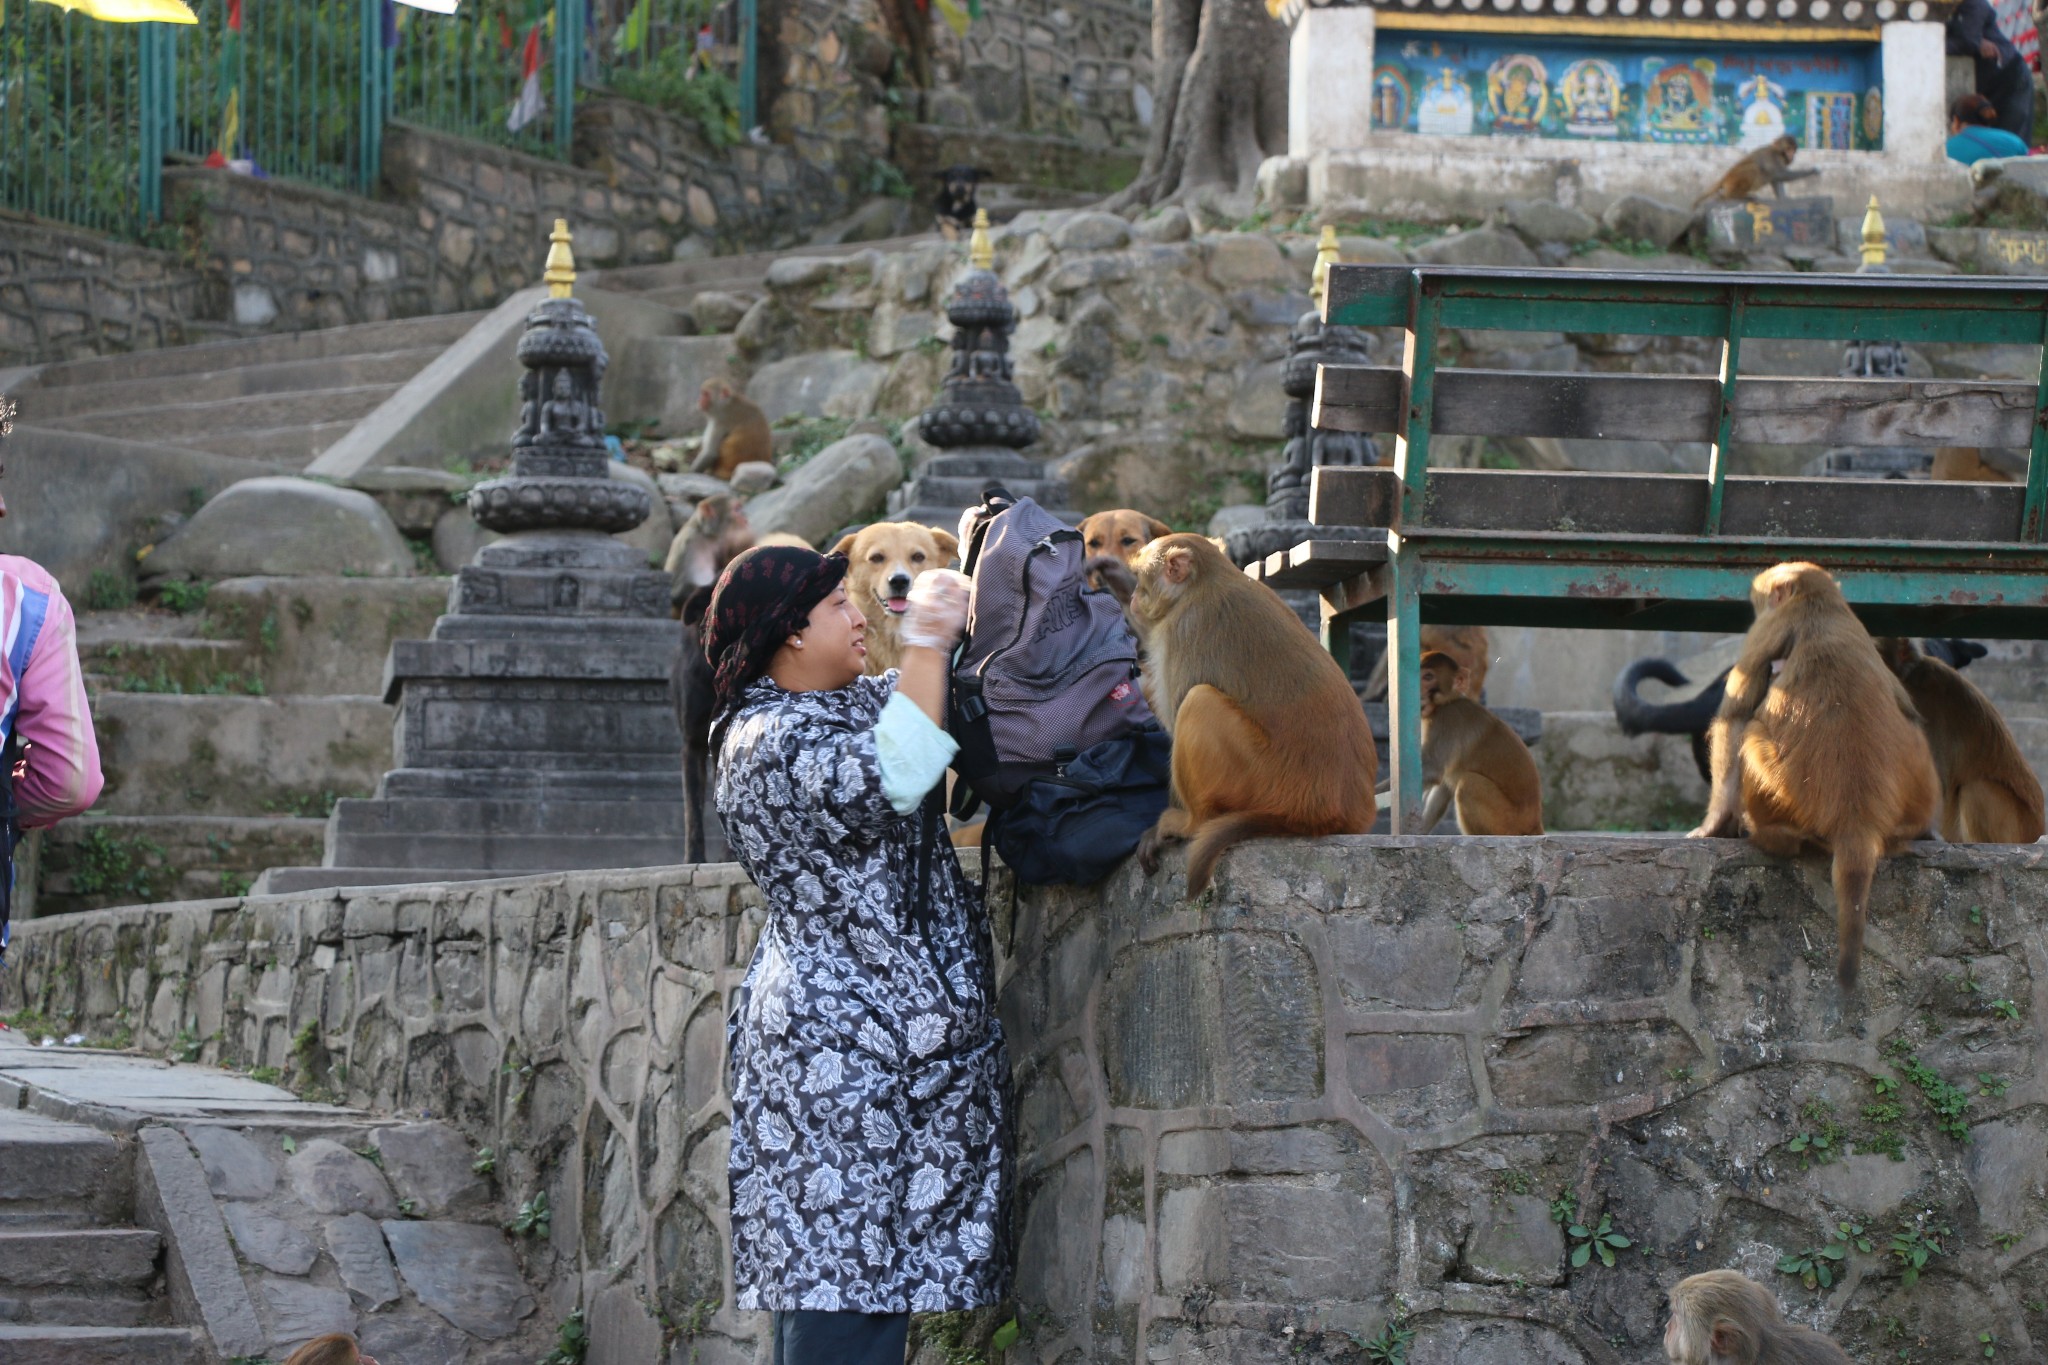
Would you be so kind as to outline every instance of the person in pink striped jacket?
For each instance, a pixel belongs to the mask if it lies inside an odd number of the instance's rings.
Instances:
[[[90,808],[102,789],[103,778],[78,655],[74,614],[55,579],[39,563],[18,556],[0,555],[0,739],[4,739],[4,760],[0,760],[0,854],[4,854],[5,876],[0,881],[0,961],[4,961],[13,881],[12,851],[22,829],[47,827]]]

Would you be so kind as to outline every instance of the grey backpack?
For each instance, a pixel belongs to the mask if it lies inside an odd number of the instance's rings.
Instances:
[[[954,665],[950,728],[961,749],[953,764],[961,779],[954,809],[964,816],[978,798],[997,812],[1016,805],[1034,781],[1064,778],[1066,766],[1094,747],[1158,729],[1138,683],[1138,649],[1118,603],[1110,593],[1087,588],[1083,536],[1026,498],[1015,499],[993,486],[971,515],[962,561],[973,581],[966,634]]]

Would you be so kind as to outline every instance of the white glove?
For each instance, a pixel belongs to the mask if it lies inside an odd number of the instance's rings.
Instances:
[[[962,637],[967,621],[971,581],[966,575],[951,569],[933,569],[920,574],[914,582],[907,597],[908,604],[900,629],[900,638],[905,646],[930,648],[948,654]]]

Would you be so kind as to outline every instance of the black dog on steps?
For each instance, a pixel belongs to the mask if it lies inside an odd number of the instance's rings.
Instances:
[[[977,185],[990,174],[984,169],[969,166],[953,166],[935,173],[941,185],[934,203],[936,229],[948,242],[971,230],[978,209]]]

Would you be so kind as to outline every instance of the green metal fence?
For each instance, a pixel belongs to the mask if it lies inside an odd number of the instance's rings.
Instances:
[[[197,162],[214,153],[266,175],[373,194],[381,165],[384,126],[392,118],[549,157],[570,157],[578,84],[598,85],[696,118],[715,142],[735,141],[752,122],[755,0],[465,0],[457,14],[443,15],[377,0],[191,0],[199,25],[110,24],[26,0],[0,0],[0,206],[137,238],[162,217],[161,169],[167,160]],[[535,47],[542,112],[517,119],[529,42]],[[709,24],[709,45],[699,57],[699,31]]]
[[[137,169],[144,157],[144,35],[134,26],[104,24],[50,6],[13,2],[0,11],[0,205],[116,233],[132,234],[142,226],[144,207],[137,196]]]

